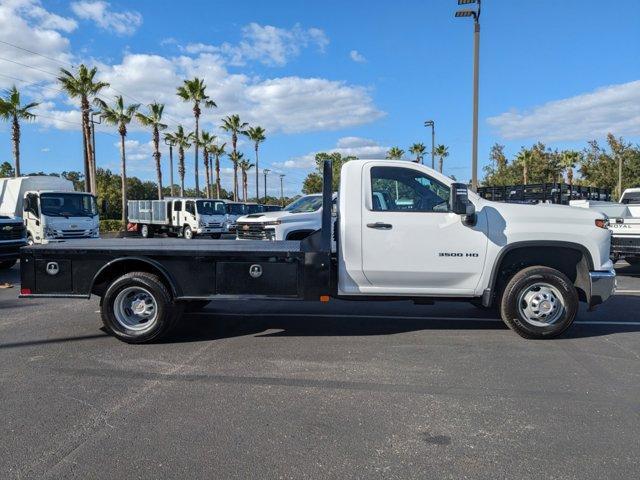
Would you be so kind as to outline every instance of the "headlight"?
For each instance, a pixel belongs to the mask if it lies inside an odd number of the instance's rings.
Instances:
[[[44,235],[47,237],[56,237],[57,235],[57,231],[51,227],[45,226],[44,229]]]
[[[203,221],[201,220],[200,219],[198,223],[199,227],[205,227],[206,225],[207,224]]]
[[[596,227],[606,229],[609,227],[609,222],[608,218],[603,218],[605,219],[596,219],[595,222]]]

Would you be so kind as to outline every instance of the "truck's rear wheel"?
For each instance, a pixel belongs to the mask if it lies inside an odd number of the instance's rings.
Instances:
[[[558,336],[568,329],[573,322],[578,310],[578,295],[575,287],[569,279],[561,272],[552,268],[541,266],[532,266],[524,269],[514,275],[507,284],[503,293],[500,308],[500,312],[503,320],[508,326],[522,337],[534,339],[551,338]]]
[[[119,277],[110,284],[103,297],[101,307],[102,319],[105,326],[114,336],[128,343],[147,343],[158,339],[167,333],[173,326],[181,314],[182,310],[181,306],[173,302],[171,294],[158,276],[145,272],[132,272]]]
[[[140,227],[140,233],[143,238],[153,238],[154,234],[153,230],[152,229],[149,225],[143,224]]]

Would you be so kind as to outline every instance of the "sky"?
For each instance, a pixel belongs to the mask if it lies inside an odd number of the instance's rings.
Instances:
[[[61,67],[71,69],[81,63],[98,66],[98,76],[112,85],[100,95],[109,103],[121,93],[127,102],[146,104],[156,101],[166,104],[165,118],[171,130],[179,124],[193,130],[192,108],[174,94],[184,78],[202,77],[217,108],[203,111],[202,126],[224,142],[229,140],[219,128],[221,117],[238,112],[243,120],[267,129],[267,140],[260,146],[260,167],[284,175],[286,195],[299,193],[304,176],[312,169],[314,152],[335,151],[364,158],[383,158],[390,145],[408,149],[413,142],[423,142],[430,151],[431,136],[423,121],[433,119],[436,125],[436,143],[448,145],[450,154],[445,163],[445,173],[464,181],[470,178],[471,151],[473,22],[468,18],[455,18],[456,0],[339,1],[256,1],[80,1],[0,0],[0,91],[14,84],[22,91],[24,101],[40,101],[37,120],[22,127],[22,171],[83,170],[79,106],[60,91],[54,77]],[[539,140],[554,148],[582,148],[589,139],[601,140],[610,132],[634,142],[640,141],[640,15],[637,0],[606,2],[591,0],[484,0],[482,4],[480,58],[479,167],[486,165],[491,144],[504,143],[508,156]],[[155,177],[149,131],[132,123],[127,140],[128,174],[154,181]],[[96,136],[97,165],[119,173],[118,135],[113,127],[98,125]],[[0,161],[12,161],[10,124],[0,122]],[[194,185],[192,150],[187,157],[186,185]],[[224,159],[223,186],[230,187],[231,163]],[[244,139],[239,147],[246,157],[253,158],[253,146]],[[279,182],[271,173],[268,193],[279,195]],[[163,151],[163,176],[169,179],[168,154]],[[252,173],[248,191],[254,192]]]

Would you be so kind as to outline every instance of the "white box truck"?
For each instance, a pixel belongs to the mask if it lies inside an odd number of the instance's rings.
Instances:
[[[32,244],[55,242],[69,239],[88,238],[99,238],[99,217],[95,197],[91,194],[84,192],[75,192],[72,182],[63,178],[52,176],[26,176],[28,177],[8,178],[0,179],[0,215],[18,217],[22,219],[27,231],[27,243]]]

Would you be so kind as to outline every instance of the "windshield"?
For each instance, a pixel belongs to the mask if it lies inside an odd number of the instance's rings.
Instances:
[[[296,200],[287,206],[284,210],[293,213],[313,212],[317,210],[322,207],[322,196],[305,196],[307,197],[302,197]]]
[[[237,203],[231,203],[227,204],[227,213],[233,215],[241,215],[245,214],[245,205]]]
[[[640,192],[628,192],[623,195],[623,197],[620,203],[626,204],[630,204],[635,205],[640,204]]]
[[[95,199],[92,195],[84,194],[62,193],[42,193],[40,197],[41,211],[43,215],[50,216],[79,217],[92,217],[98,214]]]
[[[208,200],[197,200],[196,203],[197,213],[201,215],[224,215],[225,211],[225,206],[224,202]]]
[[[261,205],[249,204],[250,205],[246,205],[246,210],[247,214],[251,214],[260,213],[264,211],[263,207]]]

